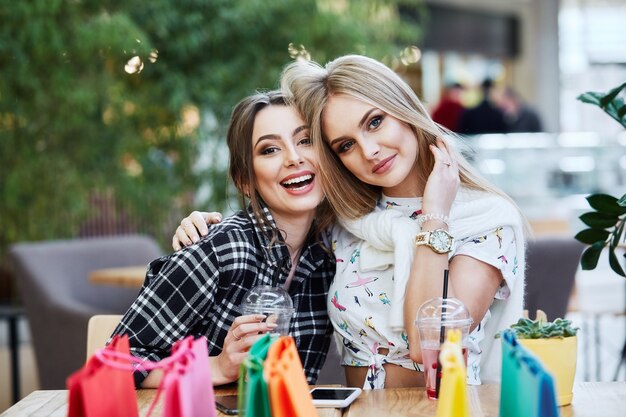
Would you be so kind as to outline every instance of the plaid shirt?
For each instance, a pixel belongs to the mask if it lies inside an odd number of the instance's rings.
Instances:
[[[239,308],[247,291],[255,285],[271,285],[274,274],[279,273],[283,284],[291,267],[288,249],[284,243],[276,242],[270,248],[268,235],[261,230],[252,214],[238,213],[209,228],[209,234],[199,242],[173,254],[159,258],[149,265],[145,281],[137,298],[126,313],[113,334],[128,334],[132,355],[151,360],[159,360],[170,355],[172,344],[188,335],[205,336],[208,341],[209,356],[217,356],[221,351],[225,337],[234,319],[241,315]],[[313,238],[309,238],[302,250],[299,263],[289,289],[296,311],[290,326],[290,334],[294,337],[309,383],[314,384],[327,355],[332,329],[327,313],[326,298],[335,268],[334,259]],[[139,386],[148,373],[137,371],[134,382]],[[265,209],[266,216],[274,224],[269,211]]]

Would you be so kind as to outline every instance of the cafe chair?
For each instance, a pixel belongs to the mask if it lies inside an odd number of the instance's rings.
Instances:
[[[97,349],[104,347],[115,329],[122,319],[123,315],[94,315],[88,320],[87,335],[87,344],[86,357],[87,359],[93,355]]]
[[[161,250],[151,237],[137,235],[123,235],[110,237],[13,244],[9,252],[9,261],[13,269],[31,330],[40,385],[40,389],[64,389],[66,377],[83,365],[86,348],[88,319],[97,314],[124,314],[138,294],[139,289],[91,284],[87,278],[91,270],[106,268],[145,265],[162,255]]]
[[[530,317],[534,319],[535,312],[540,309],[545,312],[549,321],[559,318],[564,318],[573,289],[580,258],[585,246],[571,237],[562,237],[539,237],[528,242],[526,256],[526,291],[524,308],[530,312]]]
[[[21,397],[20,394],[20,371],[19,367],[20,361],[19,355],[20,347],[19,323],[25,314],[22,307],[13,305],[0,304],[0,322],[6,322],[7,326],[7,337],[9,352],[11,391],[11,399],[13,404],[17,403]]]
[[[330,346],[325,362],[320,371],[316,385],[345,385],[346,383],[344,367],[341,364],[341,357],[336,344],[331,336]]]
[[[95,315],[89,319],[87,331],[87,344],[86,357],[88,358],[94,354],[97,349],[105,346],[111,335],[123,317],[122,315]],[[319,374],[317,382],[318,385],[346,385],[344,368],[340,364],[340,356],[335,343],[331,340],[329,351],[327,355],[326,360]]]
[[[94,315],[88,320],[87,335],[87,344],[86,357],[88,358],[94,354],[96,350],[105,346],[111,335],[123,317],[122,315]],[[346,385],[344,368],[340,364],[340,356],[335,343],[331,340],[329,351],[327,355],[326,360],[319,374],[317,382],[318,385]]]

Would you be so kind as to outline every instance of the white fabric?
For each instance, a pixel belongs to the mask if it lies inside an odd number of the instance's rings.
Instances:
[[[451,208],[450,219],[450,234],[460,240],[500,226],[509,226],[514,230],[518,262],[521,266],[518,277],[519,281],[512,290],[508,300],[495,300],[490,308],[492,319],[491,325],[485,331],[486,340],[493,340],[497,332],[516,322],[522,314],[524,290],[525,244],[521,219],[516,207],[500,196],[461,188]],[[385,266],[394,265],[394,288],[392,297],[394,301],[391,306],[390,323],[393,330],[401,331],[404,327],[403,308],[406,288],[415,249],[413,242],[416,233],[420,231],[416,223],[395,210],[377,210],[356,220],[339,219],[342,226],[355,236],[365,241],[361,248],[361,269],[366,270],[375,270]],[[483,352],[485,358],[480,373],[482,382],[495,382],[500,380],[500,343],[487,343]]]

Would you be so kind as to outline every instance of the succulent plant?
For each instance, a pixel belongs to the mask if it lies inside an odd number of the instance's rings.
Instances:
[[[558,318],[552,322],[548,322],[541,320],[533,320],[526,318],[520,318],[517,323],[510,326],[518,339],[541,339],[562,338],[574,336],[577,334],[578,328],[572,326],[572,322],[569,320]]]

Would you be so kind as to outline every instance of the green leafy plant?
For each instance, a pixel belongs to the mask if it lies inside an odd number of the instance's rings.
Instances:
[[[125,0],[30,0],[26,2],[2,2],[0,8],[0,244],[0,299],[4,296],[3,285],[11,279],[5,253],[14,242],[77,237],[94,234],[142,232],[152,234],[167,249],[175,221],[194,207],[210,207],[222,211],[232,208],[227,177],[225,130],[234,103],[257,89],[274,89],[283,66],[298,55],[298,45],[304,45],[316,61],[322,62],[347,53],[363,53],[390,63],[419,38],[421,23],[406,20],[400,13],[400,6],[422,10],[421,0],[209,0]],[[105,224],[106,230],[84,227],[92,223]]]
[[[572,326],[572,321],[558,318],[552,322],[548,322],[540,319],[534,321],[527,318],[520,318],[517,323],[510,326],[518,339],[543,339],[562,338],[575,336],[579,328]]]
[[[619,199],[610,195],[597,193],[588,196],[587,200],[594,211],[588,212],[580,216],[580,220],[589,227],[579,232],[575,237],[580,242],[591,245],[584,252],[581,258],[581,265],[583,270],[593,270],[597,265],[602,250],[608,245],[608,255],[610,267],[619,275],[626,277],[626,274],[615,252],[620,242],[625,242],[623,237],[626,220],[626,193]],[[580,101],[598,106],[626,129],[626,106],[620,94],[626,87],[626,83],[624,83],[606,93],[589,92],[582,94],[578,97]]]

